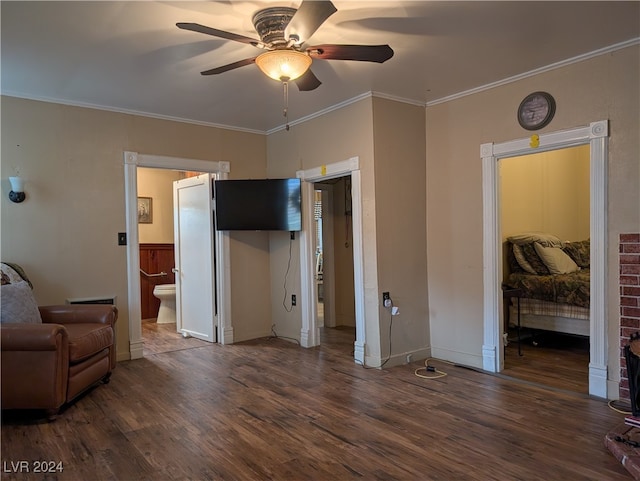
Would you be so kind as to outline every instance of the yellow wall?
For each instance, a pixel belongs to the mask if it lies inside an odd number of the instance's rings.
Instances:
[[[480,144],[526,138],[531,134],[519,127],[515,113],[520,102],[530,91],[545,90],[554,95],[558,106],[555,118],[542,132],[555,131],[587,125],[591,122],[606,119],[610,121],[607,209],[608,235],[607,261],[608,351],[609,379],[619,379],[618,245],[620,233],[640,231],[640,122],[639,117],[640,47],[633,46],[498,87],[427,108],[427,241],[430,321],[434,356],[479,367],[482,363],[483,317],[482,184]]]
[[[138,223],[139,243],[174,243],[173,200],[173,182],[184,178],[184,174],[174,170],[143,168],[138,168],[137,175],[138,197],[150,197],[152,201],[152,223]]]
[[[137,116],[7,97],[1,97],[1,158],[3,194],[0,201],[2,224],[1,243],[2,259],[22,264],[35,285],[34,293],[39,304],[56,304],[70,298],[116,295],[120,314],[117,326],[118,358],[128,358],[129,347],[126,248],[117,245],[117,232],[125,232],[124,151],[217,161],[230,161],[231,176],[264,177],[266,172],[266,138],[261,135]],[[269,299],[258,292],[253,303],[246,303],[254,288],[253,271],[237,269],[232,277],[232,314],[236,331],[239,335],[252,330],[251,323],[270,310]],[[231,264],[242,267],[245,261],[268,273],[268,250],[245,245],[237,239],[231,239]],[[26,181],[27,200],[21,204],[12,204],[7,197],[9,187],[7,178],[18,169]]]
[[[502,240],[512,235],[528,232],[543,232],[555,235],[565,241],[578,241],[588,239],[590,234],[590,149],[588,145],[504,159],[499,160],[501,220]]]

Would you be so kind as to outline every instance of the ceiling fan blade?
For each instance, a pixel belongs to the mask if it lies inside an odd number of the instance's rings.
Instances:
[[[331,1],[303,0],[301,4],[285,29],[285,38],[289,39],[292,35],[296,35],[301,43],[309,39],[322,24],[337,10]]]
[[[241,67],[255,63],[255,57],[249,58],[219,67],[215,68],[205,71],[201,72],[201,75],[214,75],[219,74]]]
[[[319,87],[322,83],[309,68],[301,77],[300,77],[295,80],[294,81],[300,91],[310,91],[315,89]]]
[[[306,50],[311,57],[330,60],[345,60],[364,61],[382,63],[391,58],[394,53],[393,49],[388,45],[377,45],[373,46],[365,45],[336,45],[328,44],[326,45],[319,45],[307,48]]]
[[[195,23],[187,23],[181,22],[176,24],[177,28],[210,35],[221,38],[235,41],[256,46],[262,44],[258,40],[232,33],[216,29]]]

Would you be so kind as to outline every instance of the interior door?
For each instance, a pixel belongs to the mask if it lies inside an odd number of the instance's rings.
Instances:
[[[213,174],[205,174],[177,181],[173,183],[174,204],[176,311],[177,330],[186,337],[190,336],[210,342],[216,342],[215,334],[217,330],[215,270],[215,240],[213,218],[213,196],[212,188]]]

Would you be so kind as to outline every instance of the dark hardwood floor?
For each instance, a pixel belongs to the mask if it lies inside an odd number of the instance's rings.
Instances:
[[[157,324],[153,318],[142,322],[143,350],[143,356],[146,357],[151,355],[192,348],[206,346],[210,343],[194,338],[184,338],[181,334],[177,332],[175,323],[161,324]]]
[[[4,480],[151,480],[409,480],[628,480],[631,476],[603,445],[605,434],[623,421],[623,416],[610,409],[604,401],[571,392],[546,389],[434,360],[429,363],[448,375],[431,381],[414,375],[421,362],[380,370],[364,368],[353,363],[353,330],[324,329],[322,347],[305,349],[283,339],[265,339],[225,346],[213,344],[150,355],[142,359],[119,363],[108,385],[100,385],[63,411],[54,423],[39,422],[36,413],[3,412],[1,435]],[[8,463],[35,460],[62,461],[64,471],[48,475],[15,472]]]
[[[503,375],[524,381],[536,383],[556,389],[563,389],[588,395],[589,374],[588,370],[589,360],[589,338],[542,331],[524,331],[521,340],[521,355],[518,354],[518,345],[514,334],[510,335],[511,340],[505,350],[505,355]]]

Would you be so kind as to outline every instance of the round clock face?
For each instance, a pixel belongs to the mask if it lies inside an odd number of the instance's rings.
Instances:
[[[528,130],[535,130],[540,129],[549,124],[555,113],[555,102],[552,96],[545,92],[534,92],[526,97],[521,103],[518,109],[518,120],[521,126]]]

